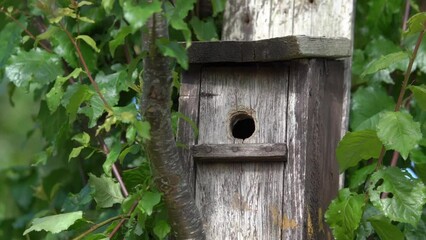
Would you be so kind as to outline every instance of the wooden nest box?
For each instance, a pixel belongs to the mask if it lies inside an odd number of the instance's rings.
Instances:
[[[291,36],[281,38],[244,42],[233,41],[217,42],[194,42],[189,51],[190,69],[182,74],[180,97],[180,112],[191,120],[180,120],[177,141],[189,147],[180,150],[197,203],[203,218],[207,239],[267,239],[332,239],[323,217],[330,202],[337,194],[339,179],[338,167],[335,158],[335,149],[340,138],[344,92],[344,60],[352,53],[349,39],[312,38],[303,36]],[[194,124],[198,132],[194,131]]]

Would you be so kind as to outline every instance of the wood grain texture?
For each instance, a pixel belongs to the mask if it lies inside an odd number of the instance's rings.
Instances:
[[[288,60],[302,58],[311,58],[315,57],[328,58],[339,58],[351,56],[352,48],[350,39],[341,38],[327,38],[300,36],[287,36],[285,37],[255,41],[238,41],[194,42],[188,50],[189,63],[204,63],[227,62],[267,62]]]
[[[256,162],[279,161],[286,161],[286,144],[272,143],[274,144],[206,144],[196,145],[191,148],[192,155],[194,159],[199,162],[222,162],[226,163],[237,162]]]
[[[283,211],[284,218],[289,219],[295,223],[292,227],[285,228],[281,239],[327,239],[330,233],[324,222],[323,215],[331,200],[336,196],[339,182],[337,165],[334,152],[340,137],[343,95],[343,61],[330,61],[318,59],[304,60],[294,61],[291,68],[289,80],[288,123],[287,141],[288,145],[288,159],[285,171]]]
[[[203,67],[201,85],[199,126],[200,134],[198,144],[242,144],[284,143],[286,136],[286,119],[288,76],[288,67],[285,63],[277,64],[251,64],[226,66],[216,65]],[[283,184],[284,162],[268,162],[264,163],[197,163],[196,202],[201,210],[204,220],[207,239],[279,239],[281,234],[281,216],[283,196]],[[244,140],[234,139],[229,132],[229,115],[240,110],[249,111],[256,123],[256,130],[250,138]]]
[[[200,80],[201,72],[201,66],[195,64],[187,71],[182,73],[181,80],[181,84],[179,99],[179,112],[188,118],[196,124],[198,123],[199,105]],[[191,126],[191,124],[183,119],[179,119],[177,135],[177,142],[183,146],[178,149],[180,159],[182,160],[183,166],[187,173],[188,180],[194,192],[195,190],[195,168],[193,159],[189,148],[197,143],[197,137],[194,130]]]
[[[313,37],[327,37],[332,38],[341,37],[351,39],[353,34],[352,26],[354,10],[354,0],[312,0],[314,1],[303,0],[228,0],[226,6],[223,29],[222,40],[242,40],[249,41],[295,35],[305,35]]]

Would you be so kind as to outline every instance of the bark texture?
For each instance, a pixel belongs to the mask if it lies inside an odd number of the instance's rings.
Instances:
[[[182,166],[182,161],[179,157],[174,136],[171,125],[171,93],[172,79],[169,59],[161,55],[157,50],[155,46],[155,39],[163,37],[168,38],[167,24],[164,18],[161,14],[156,14],[148,21],[146,30],[143,34],[143,48],[148,54],[145,58],[143,63],[144,67],[141,106],[141,110],[143,117],[151,124],[151,139],[147,141],[144,145],[146,152],[151,163],[155,184],[163,194],[174,236],[178,239],[205,239],[200,214],[195,204],[192,191],[190,187]]]

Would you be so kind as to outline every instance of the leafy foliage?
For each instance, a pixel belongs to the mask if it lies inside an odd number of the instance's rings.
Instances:
[[[0,3],[0,93],[2,107],[8,102],[3,96],[8,93],[10,102],[16,97],[22,98],[24,92],[29,93],[27,104],[19,114],[34,122],[30,123],[14,116],[2,117],[0,144],[9,148],[14,144],[26,149],[19,159],[8,154],[0,170],[0,195],[9,197],[0,203],[0,239],[22,239],[22,232],[28,239],[69,239],[75,237],[91,239],[165,239],[172,232],[161,194],[154,186],[149,163],[144,150],[140,145],[150,138],[150,124],[141,118],[139,106],[143,70],[141,59],[148,54],[141,50],[141,35],[147,33],[146,21],[155,14],[162,14],[167,17],[170,30],[170,38],[156,38],[157,50],[174,60],[174,85],[179,88],[178,70],[189,67],[186,49],[193,40],[219,40],[215,23],[223,10],[224,1],[215,3],[215,16],[202,18],[194,12],[195,1],[179,0],[173,4],[169,1],[125,0],[80,1],[44,0],[19,1],[5,0]],[[6,118],[9,122],[18,121],[12,125],[26,142],[5,144],[3,121]],[[174,109],[174,116],[185,117]],[[19,127],[19,121],[26,125]]]
[[[395,31],[401,24],[402,17],[396,13],[401,13],[402,1],[378,0],[380,1],[366,1],[357,4],[357,14],[364,17],[357,18],[355,40],[355,47],[353,63],[353,80],[354,92],[352,96],[350,127],[352,131],[347,133],[340,142],[336,153],[341,171],[347,171],[348,187],[341,190],[338,197],[331,203],[326,213],[326,221],[330,226],[336,239],[423,239],[425,235],[424,226],[424,217],[426,198],[426,189],[424,184],[426,171],[425,162],[426,156],[423,144],[425,140],[425,91],[424,87],[426,43],[423,38],[426,28],[426,13],[414,13],[410,19],[403,20],[408,28],[401,31]],[[414,1],[410,1],[412,10],[420,11]],[[359,196],[359,204],[353,204],[354,199]],[[399,161],[401,157],[404,161]]]

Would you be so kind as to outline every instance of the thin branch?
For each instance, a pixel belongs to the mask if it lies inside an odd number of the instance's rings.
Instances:
[[[108,239],[112,239],[112,238],[118,231],[125,222],[128,219],[121,219],[121,220],[113,230],[108,237],[110,238]],[[140,200],[139,197],[133,204],[130,209],[128,213],[129,216],[133,213],[137,206]]]
[[[115,163],[113,163],[112,168],[113,173],[115,177],[119,183],[120,187],[124,197],[127,197],[129,194],[124,182],[117,168]],[[109,150],[107,145],[105,143],[102,138],[98,137],[98,140],[102,147],[104,154],[107,155],[109,154]]]
[[[406,90],[410,75],[412,70],[413,64],[417,55],[418,50],[423,39],[425,33],[426,21],[424,24],[424,28],[420,33],[418,38],[412,55],[410,58],[409,64],[407,69],[404,75],[404,79],[402,85],[399,95],[397,103],[396,103],[394,111],[397,112],[400,110]],[[385,148],[383,145],[381,151],[376,168],[376,170],[377,170],[381,167],[385,153]]]
[[[5,11],[3,7],[0,6],[0,11],[4,13],[4,14],[15,22],[29,37],[35,41],[36,41],[36,37],[18,20],[10,14]],[[44,49],[48,52],[50,53],[53,51],[45,45],[40,41],[38,41],[38,44]]]
[[[410,0],[406,0],[405,10],[403,18],[403,23],[402,30],[405,31],[407,27],[407,22],[409,17],[410,11]]]
[[[90,81],[96,92],[99,96],[101,99],[103,103],[105,108],[109,111],[112,111],[112,108],[111,108],[101,92],[98,85],[94,79],[93,78],[84,58],[78,45],[69,31],[61,24],[60,26],[62,30],[66,33],[71,42],[75,48],[79,57],[80,61],[82,64],[84,69],[87,74]]]
[[[121,219],[123,220],[128,218],[131,216],[128,214],[124,215],[120,215],[115,217],[113,217],[102,222],[94,225],[91,227],[86,231],[75,238],[72,239],[74,240],[78,240],[82,239],[86,236],[100,228],[114,221]]]

